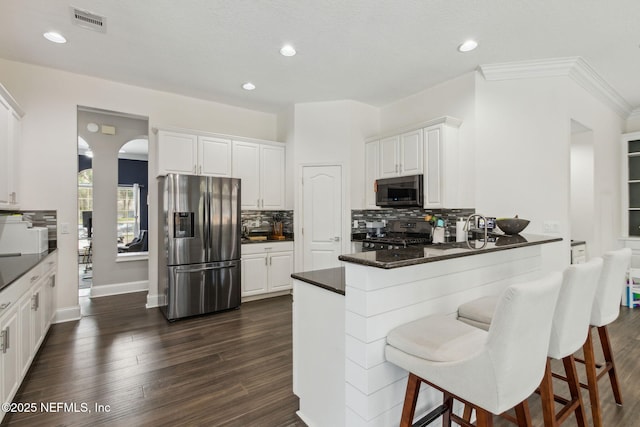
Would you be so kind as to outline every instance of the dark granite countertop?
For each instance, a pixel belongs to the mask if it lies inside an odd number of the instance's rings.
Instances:
[[[389,269],[469,256],[486,253],[562,241],[563,238],[537,235],[520,235],[510,236],[494,234],[486,246],[482,248],[483,241],[475,240],[470,240],[470,248],[466,242],[458,243],[450,243],[410,247],[394,250],[385,250],[371,251],[345,255],[340,255],[339,259],[343,261],[375,267]]]
[[[345,295],[345,271],[344,267],[337,267],[328,269],[318,270],[298,273],[294,273],[290,276],[295,279],[303,281],[310,284],[315,285],[336,293],[343,295]]]
[[[293,242],[294,240],[293,236],[286,236],[285,239],[278,240],[274,239],[270,239],[268,238],[265,240],[251,240],[244,238],[241,239],[241,244],[271,243],[282,242]]]
[[[585,241],[575,240],[571,240],[571,246],[586,245],[586,243]]]
[[[28,254],[12,256],[0,256],[0,290],[1,290],[10,285],[30,270],[36,266],[50,254],[57,249],[53,248],[38,254]]]

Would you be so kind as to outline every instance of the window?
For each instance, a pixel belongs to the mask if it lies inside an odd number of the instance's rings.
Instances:
[[[140,193],[138,184],[131,186],[118,186],[117,213],[117,232],[118,242],[122,244],[130,243],[140,232]]]
[[[82,212],[89,212],[93,210],[93,169],[86,169],[78,172],[78,233],[80,247],[88,246],[88,235],[89,231],[85,226]]]

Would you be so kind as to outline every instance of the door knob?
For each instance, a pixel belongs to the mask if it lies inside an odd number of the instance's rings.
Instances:
[[[333,240],[337,242],[341,241],[340,240],[340,237],[339,236],[335,236]]]

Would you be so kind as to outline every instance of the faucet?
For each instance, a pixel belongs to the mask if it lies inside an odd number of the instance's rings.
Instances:
[[[469,226],[470,222],[472,219],[477,217],[482,219],[484,224],[484,238],[483,245],[478,249],[482,249],[487,245],[488,239],[488,230],[487,226],[488,226],[487,222],[486,217],[480,214],[472,214],[467,218],[464,229],[465,231],[469,231],[470,230]],[[468,233],[466,237],[466,242],[469,248],[471,248],[468,237]]]

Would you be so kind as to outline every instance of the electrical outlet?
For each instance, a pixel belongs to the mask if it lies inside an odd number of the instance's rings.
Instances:
[[[70,234],[69,223],[61,223],[61,234]]]

